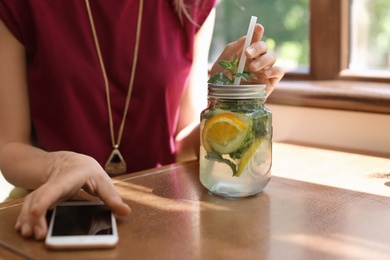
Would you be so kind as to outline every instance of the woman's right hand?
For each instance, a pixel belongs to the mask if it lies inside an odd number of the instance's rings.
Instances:
[[[256,76],[256,79],[251,78],[251,82],[256,83],[266,83],[266,97],[268,97],[285,74],[282,68],[274,65],[276,61],[276,57],[273,53],[268,51],[268,45],[263,41],[261,41],[264,33],[264,28],[261,24],[256,24],[251,44],[246,50],[243,50],[246,37],[245,35],[236,41],[228,44],[212,67],[210,74],[213,75],[219,72],[226,73],[229,73],[217,63],[222,60],[232,61],[235,56],[241,57],[241,51],[245,51],[246,58],[246,66],[252,74]]]
[[[92,195],[97,196],[118,216],[124,217],[128,215],[131,211],[128,205],[124,203],[115,188],[111,179],[98,163],[92,157],[70,152],[55,152],[50,154],[54,157],[53,164],[51,168],[51,175],[45,183],[25,197],[25,200],[15,226],[16,230],[20,232],[23,237],[34,237],[39,240],[44,239],[47,233],[46,213],[58,203],[71,198],[78,194],[81,188]]]

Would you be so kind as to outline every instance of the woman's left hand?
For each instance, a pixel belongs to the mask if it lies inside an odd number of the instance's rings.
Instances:
[[[250,47],[245,50],[245,53],[247,58],[245,67],[246,66],[250,72],[254,74],[256,78],[251,80],[252,83],[265,83],[266,87],[267,97],[271,94],[277,84],[282,78],[284,76],[284,72],[281,67],[274,66],[276,59],[274,53],[268,51],[268,45],[263,41],[261,41],[264,33],[264,28],[260,24],[256,24]],[[235,55],[240,57],[245,41],[245,36],[238,40],[227,45],[213,66],[210,74],[213,75],[220,72],[226,72],[218,63],[219,61],[224,60],[232,61]]]

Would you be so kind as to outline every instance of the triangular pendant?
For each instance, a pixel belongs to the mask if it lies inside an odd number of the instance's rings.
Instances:
[[[116,147],[112,152],[107,161],[105,165],[105,171],[110,175],[115,175],[122,174],[126,173],[126,169],[127,169],[126,163],[120,152]]]

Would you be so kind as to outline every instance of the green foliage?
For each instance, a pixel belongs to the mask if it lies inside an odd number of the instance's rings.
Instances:
[[[237,169],[235,164],[231,161],[227,159],[224,159],[219,153],[215,152],[210,152],[204,157],[208,160],[211,160],[226,164],[232,169],[233,175],[234,177],[237,173]]]
[[[289,66],[290,62],[295,62],[294,66],[308,67],[309,61],[309,0],[221,0],[217,7],[217,13],[213,38],[211,49],[210,62],[214,62],[220,52],[221,52],[225,45],[236,40],[245,34],[251,17],[253,15],[258,17],[258,22],[264,26],[265,32],[263,39],[265,41],[274,43],[275,49],[270,49],[277,54],[279,64]],[[294,50],[287,50],[284,48],[290,48],[294,45]],[[290,51],[296,51],[296,53],[290,53]],[[288,56],[280,55],[283,54],[288,54]]]
[[[269,124],[270,120],[270,115],[259,114],[253,117],[253,123],[250,130],[249,135],[245,142],[241,146],[239,149],[229,154],[230,158],[234,160],[240,160],[244,154],[252,145],[257,140],[264,138],[270,135],[269,131],[272,131]],[[232,170],[232,176],[239,177],[238,170],[239,165],[237,165],[232,161],[228,159],[223,158],[222,154],[213,151],[206,153],[208,154],[204,157],[208,160],[212,160],[221,163],[227,164]],[[249,111],[252,110],[257,110],[255,106],[257,106],[252,104],[245,108],[241,109]],[[231,110],[229,111],[234,111],[233,107]]]
[[[266,41],[271,51],[275,52],[277,59],[277,65],[289,68],[295,68],[299,67],[308,68],[310,57],[309,32],[310,16],[309,9],[310,1],[318,1],[316,0],[220,0],[217,9],[216,19],[214,33],[210,53],[209,61],[214,62],[223,49],[227,44],[236,40],[245,34],[250,20],[250,16],[254,15],[258,17],[258,22],[264,26],[265,30],[263,40]],[[355,14],[355,18],[352,22],[361,21],[363,15],[367,15],[369,19],[367,23],[367,32],[363,32],[363,28],[358,28],[360,34],[368,34],[361,36],[365,39],[359,39],[356,41],[363,41],[366,46],[364,51],[369,52],[369,58],[365,61],[369,67],[389,67],[388,57],[390,54],[390,0],[350,0],[351,8],[355,5],[363,5],[367,14],[360,11]],[[358,60],[363,58],[357,52]]]
[[[390,0],[371,0],[364,3],[366,9],[369,17],[369,22],[367,30],[367,34],[366,38],[368,51],[370,54],[370,58],[367,62],[368,66],[376,68],[381,67],[389,67],[390,43]],[[355,19],[360,19],[360,13],[355,15]],[[360,33],[362,29],[358,28],[359,32]]]
[[[212,75],[208,81],[209,84],[224,85],[233,84],[236,78],[237,77],[241,77],[242,80],[249,82],[250,78],[254,78],[256,77],[245,68],[244,69],[243,73],[239,73],[237,72],[238,66],[238,59],[237,55],[235,55],[232,61],[227,61],[223,60],[218,62],[219,65],[230,73],[231,77],[230,78],[223,73],[217,73],[214,75]]]

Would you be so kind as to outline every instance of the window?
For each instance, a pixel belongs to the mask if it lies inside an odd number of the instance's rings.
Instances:
[[[217,10],[216,25],[211,49],[210,62],[215,61],[217,55],[226,44],[235,40],[246,33],[251,15],[255,15],[265,28],[264,39],[277,56],[279,65],[285,68],[287,74],[267,101],[275,104],[305,106],[390,114],[390,0],[384,0],[220,0]]]
[[[352,70],[375,70],[390,69],[390,1],[386,0],[353,0],[351,6],[351,51],[349,67]]]
[[[366,66],[364,70],[361,69],[357,70],[355,65],[357,60],[361,61],[365,60],[364,63],[368,64],[366,60],[356,52],[355,45],[361,45],[362,41],[371,38],[369,47],[370,57],[373,57],[381,51],[371,43],[376,42],[381,33],[379,28],[390,27],[388,16],[382,14],[379,16],[374,9],[389,11],[390,6],[387,1],[379,0],[318,0],[310,2],[311,19],[310,23],[311,41],[311,62],[311,78],[323,80],[336,79],[344,79],[373,81],[390,82],[389,67],[382,66],[381,70],[376,70],[372,67]],[[369,28],[363,40],[357,37],[363,33],[363,26]],[[369,15],[366,20],[361,19],[362,9],[366,9],[365,13]],[[387,51],[390,47],[388,41],[387,43]]]
[[[214,62],[226,44],[235,40],[246,34],[251,15],[257,16],[259,21],[265,28],[265,33],[263,39],[267,44],[270,50],[275,52],[278,58],[278,64],[288,70],[302,70],[307,72],[309,67],[309,0],[220,0],[217,10],[214,34],[211,49],[210,62]]]
[[[264,39],[271,50],[275,52],[278,58],[278,65],[284,67],[287,72],[286,78],[297,78],[323,80],[346,78],[347,79],[364,79],[389,82],[390,58],[390,1],[385,0],[250,0],[221,0],[217,7],[216,23],[210,55],[210,62],[214,61],[224,46],[245,34],[251,15],[257,16],[259,22],[263,24],[266,29]]]

